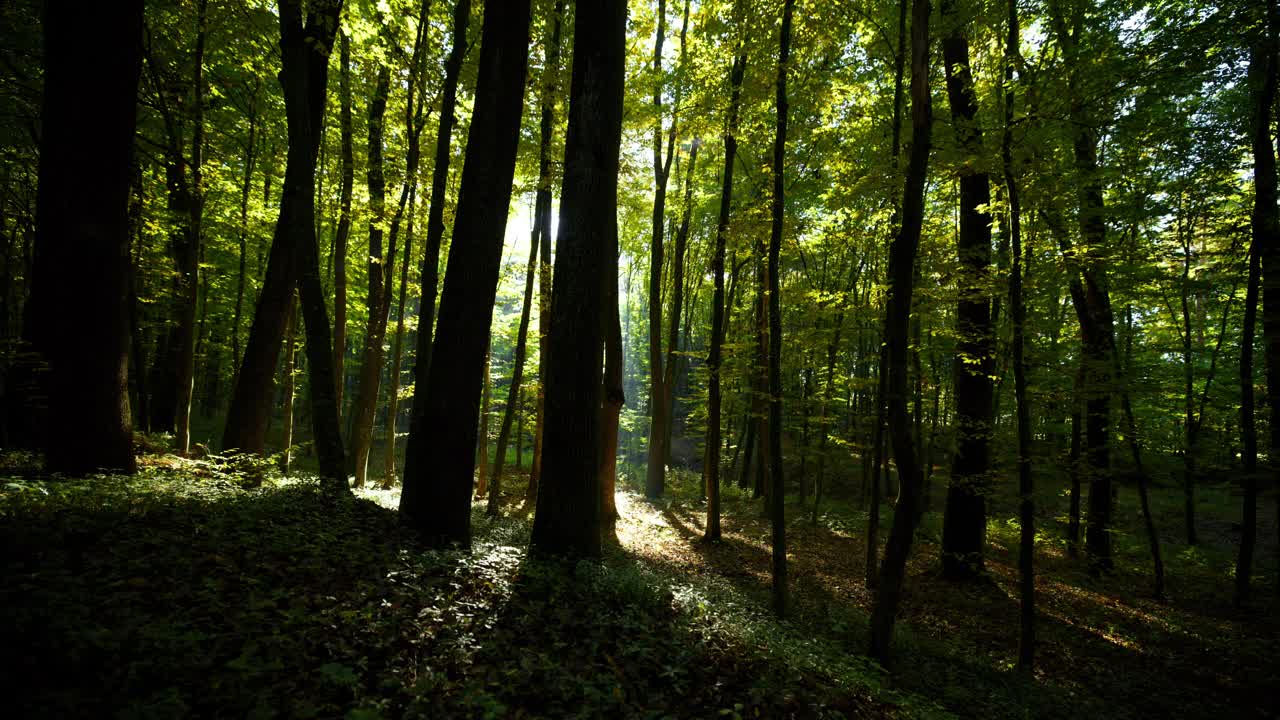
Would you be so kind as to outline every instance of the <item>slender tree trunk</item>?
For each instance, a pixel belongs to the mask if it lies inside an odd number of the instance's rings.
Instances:
[[[605,360],[601,401],[601,440],[600,475],[601,519],[602,531],[613,534],[618,516],[616,505],[616,471],[620,414],[625,401],[623,374],[623,351],[616,270],[618,263],[617,232],[609,236],[610,247],[606,253],[606,273],[613,271],[613,282],[606,285],[603,321],[604,325]]]
[[[656,120],[653,132],[653,170],[655,182],[655,196],[652,214],[652,226],[648,291],[649,322],[648,327],[650,374],[650,422],[646,479],[646,496],[652,499],[660,498],[665,490],[665,453],[664,440],[667,435],[668,410],[665,406],[666,391],[664,381],[661,332],[662,328],[662,270],[663,266],[666,192],[673,154],[677,120],[673,117],[665,160],[663,154],[662,52],[666,30],[666,0],[659,0],[653,59],[655,82],[653,98]]]
[[[238,375],[242,355],[240,334],[247,276],[248,223],[249,205],[257,146],[258,104],[261,88],[261,81],[257,80],[254,85],[250,98],[248,116],[249,127],[244,159],[244,172],[241,189],[238,243],[239,256],[234,314],[232,331],[233,365],[233,372]],[[232,386],[236,385],[234,377]]]
[[[513,369],[505,408],[497,442],[497,452],[492,475],[492,485],[487,504],[487,514],[495,517],[500,514],[501,502],[501,480],[507,447],[514,418],[518,410],[518,402],[523,380],[523,373],[527,350],[527,339],[533,296],[534,279],[537,272],[539,253],[539,234],[535,224],[535,230],[531,237],[529,259],[527,264],[522,309],[518,328],[517,341],[513,362]]]
[[[1249,599],[1253,559],[1256,542],[1258,485],[1257,442],[1255,417],[1254,350],[1260,276],[1264,267],[1274,272],[1267,279],[1274,278],[1275,264],[1264,266],[1263,259],[1280,253],[1280,212],[1277,208],[1277,182],[1276,159],[1272,138],[1272,114],[1277,92],[1276,3],[1268,0],[1264,17],[1252,42],[1248,78],[1252,102],[1251,125],[1251,141],[1254,164],[1255,197],[1251,220],[1251,244],[1248,256],[1248,274],[1241,349],[1240,371],[1243,483],[1244,487],[1240,546],[1235,573],[1235,604],[1241,606]],[[1278,358],[1273,349],[1274,336],[1267,322],[1268,311],[1277,305],[1271,302],[1263,307],[1268,389],[1268,400],[1275,402],[1276,390],[1269,385],[1275,379],[1274,364]],[[1280,290],[1280,283],[1273,281],[1266,284],[1264,302],[1273,301]],[[1274,427],[1272,433],[1272,453],[1276,452]],[[1272,404],[1273,426],[1277,412]],[[1280,503],[1276,512],[1280,522]]]
[[[678,380],[677,372],[680,330],[684,304],[684,273],[692,200],[692,183],[695,170],[699,141],[695,138],[691,142],[688,166],[684,180],[684,207],[681,221],[675,237],[671,276],[672,295],[670,309],[670,317],[666,357],[664,367],[663,389],[664,393],[663,406],[666,412],[665,433],[663,437],[662,454],[664,466],[671,463],[671,439],[675,422],[674,415],[675,390]]]
[[[467,33],[471,12],[471,0],[456,0],[453,13],[452,46],[445,64],[445,73],[435,151],[435,161],[428,207],[427,233],[420,275],[421,289],[414,375],[415,387],[411,409],[410,444],[415,434],[421,435],[426,409],[426,390],[431,362],[441,247],[444,233],[444,217],[451,152],[451,140],[455,119],[456,100],[459,76],[467,50]],[[411,453],[407,443],[405,466],[406,479],[410,471]]]
[[[931,140],[932,122],[928,76],[930,6],[928,0],[912,0],[911,55],[912,142],[904,187],[902,226],[889,251],[889,294],[885,328],[885,346],[889,375],[886,387],[888,417],[893,436],[893,453],[898,470],[900,490],[871,613],[869,655],[884,664],[888,663],[893,630],[905,575],[905,567],[916,528],[921,480],[916,458],[910,418],[907,411],[907,344],[914,264],[923,222],[925,184]]]
[[[283,405],[284,429],[282,442],[281,471],[283,475],[288,476],[291,468],[294,424],[296,344],[297,324],[297,308],[295,303],[288,313],[286,321],[283,376]]]
[[[404,255],[400,271],[400,284],[397,305],[397,321],[393,344],[392,361],[389,380],[386,441],[382,487],[387,488],[393,487],[396,481],[396,440],[397,420],[399,416],[399,397],[405,327],[405,311],[409,274],[413,247],[414,217],[416,201],[416,180],[410,180],[414,186],[410,190],[405,238]]]
[[[324,339],[316,338],[312,325],[327,324],[327,310],[319,280],[314,218],[314,183],[319,134],[326,98],[328,55],[337,31],[342,2],[338,0],[312,0],[305,15],[299,0],[280,0],[280,14],[282,66],[280,77],[288,122],[289,146],[279,215],[254,318],[228,414],[223,437],[223,449],[263,454],[276,365],[283,338],[285,316],[296,289],[301,291],[303,314],[307,326],[308,364],[312,377],[313,401],[327,406],[326,391],[337,394],[331,377],[316,387],[317,364],[332,373],[332,356],[315,363],[313,345],[331,348],[327,326]],[[335,413],[331,429],[327,418],[313,418],[327,429],[315,441],[322,461],[322,472],[334,491],[347,492],[341,443]],[[309,273],[311,254],[317,267],[314,288],[298,281]]]
[[[541,461],[545,430],[545,400],[546,364],[549,353],[552,277],[551,254],[551,203],[553,176],[551,171],[555,100],[560,66],[560,37],[563,0],[556,0],[550,21],[550,37],[546,43],[545,64],[542,88],[540,126],[539,177],[538,196],[534,206],[542,209],[542,214],[536,218],[543,240],[541,244],[539,270],[539,375],[536,402],[534,439],[529,481],[526,492],[526,502],[532,504],[536,501],[541,473]]]
[[[985,209],[990,203],[990,186],[987,173],[972,167],[961,167],[959,181],[960,213],[957,247],[960,265],[956,355],[954,364],[956,409],[956,447],[946,498],[941,555],[943,575],[952,580],[970,580],[983,573],[986,523],[986,498],[990,485],[990,441],[993,411],[993,348],[994,338],[988,274],[991,261],[991,217]],[[970,158],[983,155],[981,131],[977,123],[977,104],[969,58],[969,42],[956,16],[954,0],[943,0],[942,15],[954,27],[942,42],[953,128],[961,151]]]
[[[338,224],[335,232],[333,250],[334,274],[333,278],[334,298],[334,317],[333,346],[337,405],[341,411],[345,383],[346,328],[347,322],[347,253],[351,222],[351,211],[354,181],[353,129],[352,112],[350,42],[347,33],[340,33],[340,66],[339,85],[340,107],[340,140],[341,174]]]
[[[392,264],[394,251],[384,254],[385,186],[383,151],[384,123],[390,85],[390,67],[384,64],[378,70],[374,93],[370,100],[368,126],[367,180],[369,196],[369,243],[367,260],[368,310],[357,390],[352,404],[350,472],[354,477],[354,487],[359,488],[365,484],[382,363],[386,324],[383,309],[388,306],[385,268]]]
[[[1034,490],[1031,461],[1032,441],[1025,353],[1025,330],[1027,310],[1023,292],[1024,277],[1022,263],[1021,200],[1012,151],[1016,96],[1015,64],[1020,52],[1020,28],[1016,0],[1008,0],[1007,35],[1004,61],[1005,111],[1002,144],[1002,165],[1008,204],[1008,227],[1012,250],[1009,294],[1012,325],[1012,349],[1018,450],[1017,463],[1018,472],[1020,536],[1018,561],[1019,569],[1020,628],[1018,650],[1018,667],[1024,674],[1030,674],[1034,666],[1035,634],[1034,541],[1035,537]]]
[[[1183,270],[1180,287],[1182,318],[1182,345],[1184,385],[1184,442],[1183,465],[1184,515],[1185,531],[1188,545],[1198,545],[1195,523],[1194,477],[1196,470],[1196,430],[1193,353],[1192,346],[1192,327],[1190,303],[1190,291],[1192,255],[1191,229],[1188,227],[1182,238],[1183,254]]]
[[[1067,548],[1069,557],[1078,557],[1080,539],[1081,493],[1082,432],[1083,378],[1083,359],[1074,376],[1070,418],[1071,431],[1068,472],[1070,481]]]
[[[746,57],[740,40],[730,72],[730,102],[724,139],[724,161],[722,176],[720,203],[712,265],[714,284],[712,304],[712,325],[708,366],[708,383],[707,460],[704,471],[705,491],[708,499],[705,538],[709,541],[717,541],[721,539],[720,461],[721,406],[721,369],[723,361],[723,345],[726,327],[724,268],[732,202],[734,165],[736,157],[741,89],[745,73]]]
[[[771,477],[770,514],[772,530],[772,592],[774,613],[780,618],[786,616],[788,606],[785,505],[785,483],[781,439],[782,417],[782,396],[781,363],[782,333],[780,302],[780,256],[785,216],[784,179],[788,114],[787,77],[790,53],[792,19],[796,0],[785,0],[782,19],[776,93],[777,120],[773,157],[773,187],[771,232],[768,261],[769,315],[769,441],[771,461],[770,472]]]
[[[80,475],[99,470],[135,472],[128,388],[129,325],[127,312],[129,245],[128,208],[141,55],[143,10],[140,0],[104,4],[71,0],[51,0],[44,5],[43,87],[34,254],[31,270],[31,294],[24,310],[24,338],[48,368],[43,389],[47,394],[47,409],[30,402],[26,420],[44,442],[46,471]],[[65,306],[77,308],[76,332],[66,332]],[[36,373],[26,363],[18,372]],[[93,108],[93,118],[86,118],[84,108]]]
[[[483,385],[480,410],[477,449],[477,464],[475,493],[478,497],[490,493],[489,483],[490,467],[489,444],[489,421],[492,391],[491,368],[491,340],[486,349],[484,360]]]
[[[556,264],[555,291],[552,303],[551,344],[554,356],[548,366],[546,400],[547,424],[544,454],[545,479],[540,485],[530,547],[531,553],[595,557],[601,550],[599,456],[583,449],[599,448],[599,418],[602,382],[601,355],[606,323],[601,310],[610,306],[608,285],[616,292],[617,184],[624,95],[626,0],[601,0],[576,6],[573,64]],[[609,325],[617,325],[616,313]]]
[[[523,89],[528,60],[529,0],[512,0],[495,13],[496,5],[487,8],[484,18],[475,102],[463,170],[446,277],[441,298],[436,339],[451,351],[432,357],[425,383],[415,385],[415,406],[423,409],[411,429],[406,449],[405,483],[400,507],[403,516],[432,547],[470,546],[470,509],[475,459],[471,449],[475,447],[485,349],[489,336],[518,145]]]

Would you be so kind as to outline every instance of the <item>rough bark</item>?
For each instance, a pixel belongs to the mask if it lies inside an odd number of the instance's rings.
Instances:
[[[782,343],[780,272],[780,255],[785,219],[785,167],[788,114],[787,76],[789,64],[792,24],[795,0],[786,0],[784,4],[779,45],[780,49],[776,89],[776,128],[773,152],[773,177],[772,218],[768,262],[769,347],[768,376],[769,397],[770,495],[772,594],[774,612],[779,618],[786,617],[788,607],[785,504],[785,482],[781,441],[782,413],[781,351]]]
[[[990,484],[990,443],[993,407],[993,327],[988,274],[991,261],[991,218],[985,208],[990,202],[989,174],[967,163],[959,169],[959,227],[957,249],[960,266],[954,389],[956,404],[955,431],[957,438],[945,505],[941,555],[943,575],[952,580],[973,579],[983,573],[986,524],[986,497]],[[943,0],[942,15],[953,27],[942,43],[952,123],[960,151],[975,162],[984,154],[977,116],[978,109],[969,57],[969,45],[963,24],[956,16],[954,0]]]
[[[25,339],[39,359],[39,368],[24,362],[21,371],[33,375],[47,397],[28,399],[26,420],[44,444],[47,471],[79,475],[99,470],[135,472],[128,387],[129,328],[127,311],[129,246],[128,206],[138,83],[140,75],[143,4],[140,0],[125,0],[111,5],[73,0],[52,0],[45,4],[43,83],[34,255],[31,270],[32,285],[23,323]],[[76,332],[61,332],[66,326],[63,307],[77,308]],[[83,108],[93,108],[93,118],[85,117]]]
[[[599,416],[602,384],[601,355],[605,325],[602,308],[607,306],[607,285],[617,286],[616,264],[611,257],[617,242],[617,181],[621,135],[625,62],[626,0],[601,0],[576,7],[572,78],[552,310],[551,345],[554,353],[548,366],[546,397],[547,424],[544,451],[545,477],[540,485],[530,547],[532,553],[594,557],[600,554],[601,543],[599,470],[598,455],[583,449],[599,448]]]
[[[474,455],[485,349],[488,341],[515,165],[528,54],[529,0],[513,0],[496,12],[493,6],[485,11],[474,109],[463,169],[446,276],[440,302],[436,341],[451,351],[432,357],[425,382],[415,385],[415,408],[421,400],[422,413],[412,427],[406,449],[405,483],[400,507],[403,518],[418,530],[429,546],[470,545],[470,507],[475,459]]]

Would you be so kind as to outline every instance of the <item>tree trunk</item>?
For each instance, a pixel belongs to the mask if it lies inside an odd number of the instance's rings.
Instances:
[[[956,401],[956,447],[946,498],[941,554],[943,575],[952,580],[969,580],[983,573],[986,524],[986,499],[990,486],[990,438],[992,431],[993,395],[993,333],[988,272],[991,261],[991,218],[985,208],[991,203],[988,174],[970,165],[960,168],[959,186],[960,202],[957,247],[960,266],[954,389]],[[983,155],[981,131],[976,119],[978,110],[970,64],[968,39],[955,15],[955,0],[943,0],[942,17],[954,27],[942,43],[953,126],[961,153],[976,160]]]
[[[341,174],[338,224],[335,232],[333,250],[334,274],[333,278],[334,300],[334,317],[333,346],[336,392],[336,401],[341,411],[345,384],[345,366],[347,311],[347,253],[351,222],[351,210],[354,181],[353,133],[351,79],[350,40],[346,33],[340,33],[340,73],[339,77]]]
[[[141,0],[125,0],[111,5],[71,0],[52,0],[45,4],[43,84],[34,256],[30,275],[32,283],[23,323],[25,338],[48,370],[42,390],[47,393],[47,410],[39,407],[37,398],[26,398],[27,420],[44,443],[46,471],[80,475],[100,470],[135,472],[128,390],[129,327],[127,310],[129,246],[128,202],[141,54],[143,11]],[[76,332],[66,332],[65,307],[77,308]],[[44,373],[26,363],[18,372]],[[93,118],[85,117],[85,108],[93,108]]]
[[[602,531],[613,534],[618,516],[616,501],[616,474],[620,414],[625,401],[623,373],[623,352],[617,276],[618,255],[617,235],[615,231],[608,238],[610,246],[606,251],[605,274],[612,272],[612,282],[606,283],[604,312],[602,320],[605,349],[605,359],[601,401],[601,417],[600,436],[601,450],[599,480]]]
[[[261,80],[255,82],[249,102],[248,119],[249,125],[247,142],[244,149],[244,171],[241,190],[238,241],[239,258],[232,332],[232,341],[233,355],[232,359],[233,373],[238,374],[242,355],[240,334],[247,276],[248,224],[249,203],[257,148],[258,103],[261,90]],[[232,387],[237,383],[233,377]]]
[[[501,478],[514,417],[517,412],[527,348],[527,339],[533,296],[534,279],[537,271],[539,244],[538,230],[536,225],[530,242],[530,253],[526,271],[522,310],[518,328],[517,341],[513,362],[513,367],[506,405],[497,441],[497,453],[492,475],[492,485],[487,504],[487,514],[495,517],[500,514],[501,502]]]
[[[408,217],[405,236],[404,255],[400,271],[400,285],[397,306],[397,321],[393,344],[392,361],[389,378],[386,441],[384,452],[384,469],[382,483],[383,488],[390,488],[394,486],[397,474],[396,455],[396,435],[399,413],[399,397],[405,326],[405,310],[409,273],[413,247],[414,219],[416,200],[416,179],[410,181],[412,185],[408,205]]]
[[[541,459],[544,440],[546,361],[549,355],[549,347],[552,277],[551,254],[551,203],[553,176],[551,169],[555,98],[560,65],[560,37],[563,0],[556,0],[551,18],[550,39],[546,42],[545,63],[541,101],[538,197],[534,207],[542,209],[542,214],[535,218],[542,238],[539,267],[539,373],[536,403],[534,439],[529,481],[526,492],[526,502],[531,505],[536,501],[541,470]]]
[[[1264,255],[1275,255],[1280,245],[1280,212],[1277,208],[1277,182],[1276,159],[1272,138],[1271,115],[1277,92],[1276,6],[1274,0],[1268,0],[1264,17],[1251,46],[1248,80],[1252,102],[1251,140],[1254,163],[1255,197],[1251,220],[1251,244],[1248,256],[1248,275],[1241,347],[1240,374],[1243,489],[1241,539],[1235,572],[1235,604],[1240,607],[1249,599],[1253,559],[1256,544],[1258,481],[1254,377],[1254,350],[1260,274]],[[1271,351],[1271,338],[1267,333],[1265,318],[1268,309],[1264,306],[1264,335],[1267,339],[1267,382],[1273,381],[1272,364],[1277,358]],[[1270,299],[1280,287],[1270,282],[1266,298]],[[1268,387],[1268,400],[1275,401],[1274,389]],[[1277,413],[1272,405],[1273,419]]]
[[[413,436],[421,433],[426,411],[426,391],[432,352],[436,297],[439,278],[439,259],[444,231],[444,217],[451,152],[451,140],[455,119],[456,97],[460,70],[467,51],[467,34],[471,11],[471,0],[456,0],[453,13],[452,46],[445,64],[445,75],[436,141],[435,158],[428,208],[427,234],[420,274],[421,292],[414,373],[415,383],[414,397],[411,407],[410,440],[406,447],[405,474],[409,474],[411,453],[408,445],[413,442]]]
[[[655,192],[653,208],[648,291],[648,330],[650,373],[650,422],[646,476],[646,496],[651,499],[661,498],[665,490],[665,464],[666,454],[664,444],[667,433],[668,412],[665,406],[666,391],[664,381],[661,332],[662,328],[662,270],[663,266],[666,192],[673,154],[677,120],[673,117],[665,160],[663,158],[662,117],[662,49],[665,41],[666,23],[666,0],[658,0],[657,21],[653,58],[655,82],[653,98],[656,120],[653,132],[653,170],[655,182]]]
[[[1014,66],[1020,52],[1020,30],[1016,0],[1008,0],[1008,26],[1004,61],[1005,113],[1002,140],[1002,165],[1008,204],[1008,227],[1012,250],[1009,296],[1012,321],[1012,348],[1018,452],[1017,456],[1020,536],[1018,561],[1019,569],[1020,628],[1018,650],[1018,668],[1025,674],[1030,674],[1034,664],[1035,632],[1034,544],[1035,537],[1034,492],[1031,462],[1032,440],[1026,370],[1025,345],[1026,306],[1023,293],[1024,274],[1022,264],[1021,201],[1012,152],[1016,94]]]
[[[297,309],[295,301],[288,314],[286,321],[283,376],[283,405],[284,427],[282,444],[281,467],[282,474],[287,477],[290,473],[293,447],[295,388],[296,340],[297,328]]]
[[[483,383],[479,421],[477,448],[477,464],[475,490],[476,496],[483,496],[490,492],[489,483],[490,467],[489,444],[489,420],[492,391],[491,372],[491,338],[490,344],[486,346],[484,362]]]
[[[422,406],[422,415],[414,421],[406,449],[405,483],[401,503],[402,516],[419,531],[431,547],[470,546],[470,507],[475,459],[474,455],[483,367],[498,279],[519,136],[522,98],[528,58],[529,0],[514,0],[501,8],[489,7],[485,13],[475,101],[448,262],[449,270],[442,293],[436,339],[451,352],[432,357],[425,383],[415,385],[415,407]]]
[[[870,622],[869,655],[883,664],[888,664],[893,630],[905,575],[905,568],[916,528],[921,478],[916,458],[910,418],[907,411],[907,344],[914,264],[923,222],[925,184],[931,140],[931,113],[928,77],[929,43],[928,27],[930,7],[928,0],[912,0],[911,55],[912,142],[904,186],[902,226],[890,249],[888,274],[889,292],[885,326],[885,346],[888,374],[886,386],[887,413],[893,437],[893,452],[899,475],[900,492],[875,594]]]
[[[624,90],[626,18],[626,0],[601,0],[576,7],[572,77],[559,228],[552,309],[551,345],[555,355],[548,364],[546,396],[547,425],[544,452],[545,477],[540,486],[530,545],[530,553],[594,557],[601,552],[599,456],[583,449],[599,448],[599,418],[602,382],[601,357],[609,285],[617,287],[616,255],[617,239],[617,187]]]
[[[390,67],[384,63],[378,70],[374,93],[369,102],[367,169],[367,183],[369,195],[369,243],[367,260],[368,310],[358,383],[351,411],[351,467],[349,471],[354,477],[354,488],[364,487],[381,375],[386,324],[385,309],[389,308],[388,272],[394,261],[394,247],[384,254],[385,188],[383,149],[384,123],[390,85]]]
[[[674,409],[675,389],[678,381],[677,370],[681,321],[684,304],[684,273],[692,200],[692,183],[696,165],[699,142],[695,137],[691,142],[687,171],[684,180],[684,206],[681,222],[675,236],[671,275],[672,290],[668,338],[663,381],[663,405],[666,414],[662,450],[662,459],[664,466],[671,463],[671,441],[674,424]]]
[[[301,290],[303,313],[307,327],[308,365],[313,377],[313,400],[326,389],[314,387],[313,324],[328,322],[318,275],[313,289],[298,283],[309,267],[307,255],[314,253],[318,273],[314,218],[314,184],[319,135],[326,97],[328,54],[337,31],[342,0],[312,0],[305,16],[299,0],[280,0],[280,15],[282,66],[279,76],[284,96],[289,139],[288,155],[278,218],[260,295],[228,414],[223,437],[223,451],[235,449],[262,455],[273,390],[276,364],[283,338],[285,320],[295,289]],[[333,428],[325,430],[325,438],[316,437],[317,451],[331,463],[342,455],[335,414]],[[341,464],[321,470],[337,489],[339,479],[345,489],[345,473]],[[332,370],[331,356],[318,364]],[[329,346],[328,329],[318,345]],[[332,377],[322,384],[334,389]]]
[[[721,370],[723,359],[723,345],[726,327],[724,268],[732,202],[734,165],[736,156],[741,90],[745,72],[746,57],[740,40],[730,72],[730,102],[724,141],[724,161],[722,176],[720,203],[712,267],[714,282],[712,305],[712,332],[708,363],[708,380],[707,461],[704,468],[704,484],[708,501],[705,538],[711,542],[721,539],[720,461],[721,405]]]
[[[781,363],[782,333],[780,302],[780,256],[785,216],[784,178],[788,113],[787,79],[790,51],[792,22],[795,0],[785,0],[782,19],[776,93],[777,120],[773,156],[773,187],[771,232],[768,261],[769,317],[769,359],[768,363],[769,387],[770,508],[772,559],[772,595],[774,612],[780,619],[786,616],[788,606],[785,505],[785,485],[781,439],[782,425],[782,396]]]

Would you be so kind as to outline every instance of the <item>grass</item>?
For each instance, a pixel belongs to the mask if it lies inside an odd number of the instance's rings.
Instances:
[[[1201,546],[1180,546],[1181,495],[1159,488],[1152,497],[1165,542],[1169,600],[1151,600],[1148,555],[1131,489],[1121,489],[1116,572],[1091,578],[1061,541],[1065,500],[1055,482],[1042,482],[1038,497],[1038,667],[1030,680],[1012,670],[1018,632],[1014,556],[1019,535],[1011,496],[992,496],[986,581],[957,587],[936,573],[940,514],[927,512],[911,557],[892,674],[862,658],[871,594],[862,586],[866,515],[854,498],[835,494],[811,524],[808,509],[788,504],[792,613],[782,622],[769,613],[769,530],[759,502],[736,488],[725,489],[724,541],[701,542],[704,508],[695,474],[673,470],[664,501],[641,498],[642,471],[623,466],[618,498],[622,520],[602,562],[566,566],[532,561],[524,555],[530,524],[520,474],[509,476],[506,516],[492,520],[474,505],[472,553],[425,551],[396,520],[397,490],[368,489],[353,502],[326,503],[311,481],[270,478],[258,488],[256,469],[151,454],[136,477],[103,476],[79,480],[41,477],[26,456],[0,455],[1,641],[7,650],[16,716],[65,717],[879,717],[1275,717],[1275,644],[1280,628],[1270,568],[1275,564],[1273,513],[1261,512],[1258,600],[1244,611],[1231,610],[1232,522],[1240,502],[1227,484],[1200,488]],[[940,509],[943,482],[934,482],[933,509]]]

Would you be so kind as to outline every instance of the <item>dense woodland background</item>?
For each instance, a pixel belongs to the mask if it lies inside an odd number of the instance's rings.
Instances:
[[[1065,714],[1273,716],[1280,559],[1280,228],[1275,157],[1279,13],[1275,1],[900,0],[816,4],[799,0],[283,0],[11,1],[0,4],[0,424],[9,647],[29,646],[26,712],[299,715],[540,713],[720,715]],[[129,680],[48,678],[51,667],[81,671],[111,653],[131,658]],[[214,583],[159,610],[137,603],[189,571]],[[207,664],[166,680],[160,660],[212,637]],[[203,609],[241,598],[254,610],[207,625]],[[93,601],[132,620],[84,630]],[[265,617],[245,575],[278,602],[308,601]],[[290,681],[313,693],[314,706],[283,701]],[[254,627],[283,646],[236,646]],[[221,685],[205,699],[189,692],[211,672]]]

